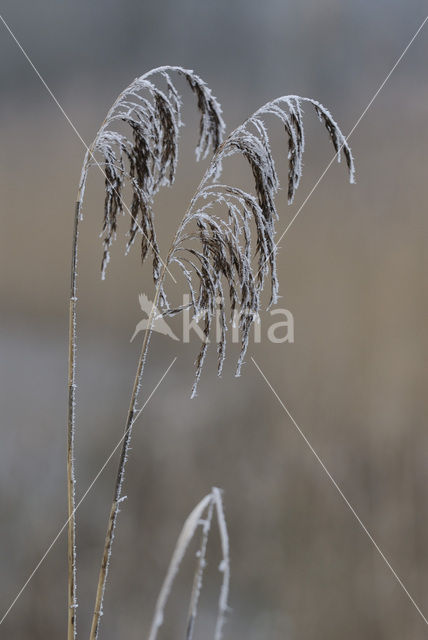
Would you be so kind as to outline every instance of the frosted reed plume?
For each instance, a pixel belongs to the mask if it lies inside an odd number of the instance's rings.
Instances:
[[[320,120],[324,123],[340,162],[342,149],[348,166],[350,182],[354,182],[354,165],[351,151],[341,131],[329,112],[319,103],[311,99],[294,96],[285,96],[268,103],[255,112],[246,122],[232,132],[218,148],[179,228],[166,264],[178,264],[188,286],[193,313],[198,318],[204,318],[204,338],[196,363],[196,375],[191,396],[195,396],[207,349],[212,325],[215,318],[220,321],[221,335],[217,342],[218,374],[221,374],[226,353],[226,337],[227,329],[226,306],[230,307],[231,321],[238,322],[241,334],[241,348],[236,372],[239,376],[248,345],[251,326],[260,313],[261,296],[265,283],[269,279],[270,299],[269,306],[277,302],[278,294],[275,237],[275,223],[278,218],[275,202],[275,197],[280,185],[272,154],[267,130],[263,118],[268,115],[274,115],[283,123],[288,140],[288,201],[292,204],[302,173],[302,161],[305,144],[302,103],[307,102],[313,106]],[[242,154],[249,163],[254,181],[255,196],[234,186],[216,183],[223,161],[232,154]],[[182,309],[171,309],[163,295],[164,315],[176,313]],[[227,215],[219,216],[219,209],[224,209]]]
[[[102,276],[104,278],[110,255],[110,247],[117,234],[118,215],[125,212],[130,215],[128,250],[140,232],[141,254],[143,262],[151,252],[153,278],[162,298],[162,285],[159,286],[161,261],[157,244],[153,215],[153,200],[160,187],[173,184],[177,165],[178,134],[181,126],[181,98],[171,78],[173,73],[183,77],[196,97],[200,118],[199,140],[196,150],[197,159],[206,157],[210,150],[214,151],[222,140],[224,128],[220,106],[205,83],[194,72],[178,67],[164,66],[149,72],[133,81],[118,97],[110,109],[93,142],[87,150],[82,168],[75,211],[71,273],[69,325],[69,342],[67,479],[69,524],[68,531],[68,640],[76,639],[76,610],[77,606],[76,573],[75,475],[74,464],[74,452],[76,393],[76,359],[77,341],[76,324],[78,239],[85,190],[89,169],[95,164],[105,176],[105,202],[104,206]],[[113,536],[117,517],[128,447],[132,432],[132,425],[149,337],[149,332],[145,337],[135,380],[125,429],[126,433],[118,471],[98,584],[95,609],[91,631],[91,639],[97,637]],[[126,185],[130,187],[132,194],[130,206],[124,201],[123,194]],[[120,126],[129,128],[126,135],[119,132]],[[159,88],[153,81],[154,76],[165,88]]]
[[[77,605],[75,576],[74,463],[76,328],[76,291],[77,241],[84,193],[89,169],[95,163],[102,169],[105,179],[102,274],[105,278],[112,243],[117,235],[119,214],[128,213],[130,217],[127,246],[128,251],[139,235],[142,263],[150,256],[155,292],[138,362],[129,406],[99,575],[90,639],[97,640],[106,583],[132,430],[156,308],[165,316],[179,314],[185,307],[172,307],[166,294],[165,277],[174,266],[182,276],[190,294],[188,307],[196,319],[203,319],[204,338],[197,358],[192,397],[196,393],[204,363],[214,319],[219,319],[221,330],[217,345],[218,373],[221,374],[226,354],[226,335],[231,320],[237,322],[241,338],[241,347],[236,372],[239,376],[248,346],[250,330],[262,307],[262,291],[269,289],[269,306],[277,301],[278,291],[275,238],[275,224],[278,218],[275,199],[280,186],[265,121],[266,116],[276,116],[283,125],[286,134],[288,161],[288,202],[292,202],[302,174],[302,161],[305,144],[302,104],[311,105],[325,127],[340,161],[342,152],[345,157],[351,183],[354,178],[354,165],[350,148],[331,114],[317,101],[296,96],[284,96],[265,104],[223,141],[224,125],[219,104],[203,81],[193,72],[177,67],[161,67],[137,79],[118,96],[86,154],[82,170],[75,216],[70,304],[69,416],[68,431],[69,549],[69,640],[76,638],[74,610]],[[200,119],[199,141],[196,150],[197,159],[213,154],[207,170],[178,227],[164,261],[160,258],[154,220],[154,198],[161,186],[173,184],[176,170],[178,133],[181,126],[181,98],[171,79],[172,72],[184,78],[196,96]],[[254,194],[219,181],[224,161],[234,154],[241,154],[248,162],[254,183]],[[188,639],[191,637],[200,587],[197,576],[189,614]],[[219,525],[225,533],[225,524],[220,507],[216,507]],[[125,187],[131,192],[129,207],[124,200]],[[228,590],[221,598],[225,611]],[[221,636],[221,622],[216,633],[216,640]],[[202,554],[206,543],[202,538]]]
[[[208,539],[212,524],[213,512],[215,510],[221,544],[222,558],[219,568],[223,576],[220,591],[214,640],[220,640],[222,636],[222,631],[228,607],[228,601],[230,574],[229,542],[220,489],[213,488],[210,494],[204,497],[193,510],[186,520],[176,544],[169,567],[157,600],[149,636],[149,640],[157,640],[158,632],[164,621],[165,610],[178,570],[188,547],[197,531],[198,527],[202,528],[201,542],[197,555],[198,559],[194,577],[186,629],[186,640],[192,640],[198,605],[206,562],[206,552]]]
[[[105,172],[105,198],[103,232],[104,250],[102,264],[102,277],[105,277],[106,268],[110,258],[110,247],[117,233],[118,214],[124,213],[123,189],[127,183],[132,189],[132,199],[129,209],[131,216],[127,250],[132,245],[139,230],[141,234],[141,256],[143,262],[151,249],[153,264],[153,277],[156,285],[159,279],[161,262],[156,237],[152,205],[154,197],[161,186],[171,186],[174,182],[177,165],[179,129],[183,124],[181,118],[181,99],[169,74],[174,71],[183,76],[196,96],[200,117],[199,141],[196,150],[196,159],[205,158],[211,147],[214,151],[221,141],[224,129],[220,106],[205,83],[193,72],[177,67],[163,67],[136,79],[117,99],[98,133],[93,145],[92,154],[88,152],[81,181],[86,181],[87,172],[92,164],[102,164]],[[166,86],[164,91],[148,79],[156,73],[163,80]],[[115,127],[122,123],[128,125],[132,133],[131,137],[118,132]],[[99,163],[94,156],[97,152],[103,157]]]

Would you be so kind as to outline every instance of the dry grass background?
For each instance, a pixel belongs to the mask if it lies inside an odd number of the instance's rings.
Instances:
[[[427,225],[425,186],[428,173],[427,94],[425,78],[426,36],[422,34],[353,137],[352,146],[358,170],[356,187],[345,185],[342,167],[333,166],[283,241],[278,263],[284,304],[295,316],[296,342],[281,349],[266,342],[254,348],[255,357],[425,612],[428,581],[426,542],[428,530],[427,481]],[[231,537],[233,614],[226,629],[226,638],[389,638],[424,638],[427,629],[380,560],[250,362],[236,381],[230,364],[219,382],[211,361],[196,400],[189,401],[195,350],[155,335],[144,388],[148,395],[175,354],[178,361],[144,413],[135,434],[125,491],[129,498],[122,511],[102,629],[104,638],[144,638],[167,561],[184,517],[212,485],[222,486]],[[223,105],[229,130],[265,99],[286,91],[313,95],[330,107],[345,131],[350,128],[424,16],[421,3],[372,5],[305,1],[300,8],[272,1],[263,16],[251,2],[213,13],[183,1],[181,21],[173,26],[174,13],[128,4],[126,12],[108,5],[99,32],[93,29],[101,8],[58,9],[46,1],[39,17],[4,2],[4,11],[88,141],[118,89],[139,73],[165,61],[189,65],[206,78]],[[66,516],[65,465],[67,298],[70,238],[75,190],[83,150],[4,33],[2,40],[1,168],[2,232],[0,241],[1,357],[1,408],[0,488],[2,509],[0,602],[5,609]],[[78,465],[80,487],[83,491],[119,437],[137,354],[129,339],[140,316],[137,293],[150,290],[148,277],[140,275],[137,256],[112,261],[108,282],[99,282],[100,250],[95,251],[101,214],[100,185],[95,178],[90,190],[82,238],[81,347]],[[56,546],[4,624],[4,637],[32,638],[61,637],[65,630],[66,561],[64,537]],[[112,483],[112,465],[79,510],[81,622],[88,621]],[[157,212],[163,248],[201,174],[192,151],[195,112],[189,110],[183,135],[181,170],[175,190],[160,195]],[[316,120],[309,124],[305,176],[294,208],[280,204],[284,227],[332,155]],[[215,570],[220,550],[213,544],[210,550],[199,637],[208,637],[219,578]],[[166,638],[178,637],[185,622],[188,597],[180,587],[171,606]],[[105,69],[102,45],[115,28],[124,46],[117,49],[112,70]],[[211,27],[204,42],[198,33],[208,19]],[[138,16],[142,30],[136,43],[133,24]],[[158,36],[158,44],[146,25],[150,18]],[[180,584],[190,584],[190,563]],[[74,56],[78,33],[81,51]],[[258,28],[260,49],[253,43]]]

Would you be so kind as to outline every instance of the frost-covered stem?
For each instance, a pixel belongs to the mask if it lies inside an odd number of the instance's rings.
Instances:
[[[198,560],[197,567],[195,572],[191,596],[189,608],[188,619],[186,627],[186,640],[192,640],[197,613],[197,609],[202,586],[203,575],[206,564],[206,552],[213,512],[213,501],[211,501],[208,509],[208,513],[202,525],[202,530],[200,546],[198,553]]]
[[[81,211],[81,200],[76,201],[72,247],[72,254],[69,311],[69,355],[68,378],[68,416],[67,439],[67,486],[68,508],[68,627],[67,636],[68,640],[73,640],[77,637],[76,628],[77,593],[76,588],[76,531],[75,508],[75,483],[76,485],[74,462],[75,410],[76,378],[76,329],[77,257],[79,222]]]
[[[82,168],[75,208],[72,247],[70,291],[69,304],[69,333],[68,356],[68,412],[67,435],[67,491],[68,513],[68,617],[67,636],[68,640],[73,640],[77,639],[76,618],[78,603],[77,599],[76,520],[75,512],[76,508],[75,490],[76,485],[74,452],[76,421],[76,369],[77,347],[77,275],[79,224],[82,218],[82,207],[89,163],[93,150],[93,144],[87,150]]]
[[[220,593],[218,607],[218,613],[214,637],[214,640],[221,640],[223,627],[225,622],[226,613],[228,612],[228,601],[230,581],[230,557],[229,540],[226,522],[220,489],[214,487],[212,491],[215,504],[221,543],[222,553],[222,560],[220,568],[223,574],[223,578]]]
[[[212,509],[213,497],[212,492],[202,499],[192,511],[186,520],[179,536],[163,583],[157,599],[154,612],[148,640],[157,640],[158,632],[164,621],[164,613],[175,579],[184,556],[189,545],[198,527],[202,524],[201,520],[205,511],[209,508],[209,516],[204,519],[203,526],[209,528],[212,518]]]
[[[138,362],[129,406],[116,478],[112,503],[109,516],[105,541],[99,573],[95,603],[90,634],[90,640],[97,640],[101,616],[103,615],[103,602],[116,524],[119,511],[119,505],[122,498],[122,489],[128,455],[132,434],[132,430],[141,383],[151,335],[155,312],[167,269],[179,233],[177,229],[167,257],[162,268],[155,292],[152,308],[149,317]]]
[[[148,640],[157,640],[159,630],[163,624],[166,606],[176,577],[185,554],[199,526],[202,526],[202,535],[198,555],[198,561],[194,578],[189,610],[186,632],[186,640],[192,640],[199,598],[201,591],[203,574],[206,563],[205,559],[208,539],[213,518],[213,512],[215,508],[222,549],[222,561],[218,569],[223,573],[223,578],[220,593],[217,619],[214,640],[221,640],[225,615],[228,610],[227,600],[228,600],[230,573],[229,550],[229,543],[220,490],[213,487],[210,493],[201,500],[186,519],[175,546],[166,575],[157,599]]]
[[[133,423],[147,354],[155,312],[170,260],[180,233],[182,222],[176,231],[166,259],[163,264],[159,279],[156,288],[152,307],[149,317],[137,366],[127,417],[119,462],[117,471],[112,504],[109,516],[105,541],[99,573],[95,603],[90,634],[90,640],[97,640],[100,622],[103,611],[103,602],[116,524],[119,511],[119,505],[122,498],[122,488],[127,460],[132,434]],[[189,208],[193,207],[193,198]],[[86,178],[82,178],[83,185]],[[189,209],[183,219],[188,215]]]
[[[90,640],[97,640],[100,621],[103,611],[103,602],[116,524],[119,511],[119,506],[122,499],[122,490],[126,465],[132,434],[132,430],[135,418],[137,403],[151,334],[155,311],[160,288],[157,289],[148,322],[148,326],[145,333],[136,371],[126,423],[116,478],[113,498],[108,521],[107,529],[99,574],[94,610],[90,634]]]

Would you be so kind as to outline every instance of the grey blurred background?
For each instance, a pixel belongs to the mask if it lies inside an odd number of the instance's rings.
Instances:
[[[196,400],[189,401],[197,343],[182,346],[161,335],[153,337],[143,391],[146,399],[175,355],[177,361],[143,413],[136,428],[125,487],[128,497],[119,520],[101,630],[102,639],[147,637],[153,607],[181,524],[194,505],[214,485],[223,489],[231,542],[232,583],[226,639],[421,639],[428,629],[250,360],[254,357],[424,612],[428,612],[427,376],[428,340],[426,183],[428,174],[428,94],[427,73],[428,31],[423,30],[350,139],[357,166],[357,185],[348,185],[344,167],[334,163],[281,243],[279,264],[282,304],[295,315],[295,343],[277,346],[265,341],[250,348],[241,379],[233,378],[234,353],[221,379],[216,379],[214,357],[209,359]],[[135,77],[157,65],[177,64],[192,68],[206,80],[222,104],[229,131],[265,101],[285,93],[308,95],[328,106],[347,134],[425,17],[426,4],[421,1],[289,0],[199,0],[35,2],[3,0],[1,13],[85,140],[91,141],[114,97]],[[0,23],[0,151],[1,155],[0,342],[1,445],[0,450],[0,599],[2,616],[66,518],[65,453],[67,350],[67,304],[73,208],[84,148],[4,27]],[[92,173],[81,237],[79,320],[78,496],[82,494],[121,435],[139,347],[128,340],[141,316],[137,295],[153,290],[135,252],[123,258],[123,235],[117,240],[106,283],[99,280],[102,179]],[[66,546],[62,535],[2,625],[1,637],[27,639],[66,637]],[[80,633],[87,636],[116,463],[115,457],[78,511]],[[164,251],[204,168],[194,162],[197,116],[192,95],[179,83],[186,105],[177,185],[157,199],[157,222]],[[288,208],[283,193],[279,199],[281,233],[332,157],[332,149],[313,115],[308,112],[305,175],[294,206]],[[170,604],[161,638],[183,638],[195,550],[192,546]],[[218,537],[212,536],[197,638],[211,638],[220,580]],[[245,180],[245,165],[230,168],[228,182]],[[275,144],[281,155],[280,130],[273,128]]]

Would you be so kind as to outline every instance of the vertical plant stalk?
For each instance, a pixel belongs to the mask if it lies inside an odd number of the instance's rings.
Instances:
[[[76,485],[74,448],[75,447],[76,407],[76,368],[77,346],[77,272],[79,225],[82,218],[82,209],[87,177],[91,160],[95,160],[94,152],[96,140],[87,148],[82,167],[75,210],[72,246],[71,275],[69,305],[68,375],[68,411],[67,434],[67,492],[68,514],[68,541],[67,545],[68,567],[68,599],[67,640],[76,640],[77,636],[76,621],[76,616],[78,604],[77,595],[77,564],[76,541],[76,519],[75,514],[76,508],[75,491]],[[121,93],[108,113],[101,126],[102,131],[111,112],[115,107],[120,97]]]
[[[228,603],[230,580],[230,550],[228,532],[220,490],[214,487],[212,491],[215,505],[222,552],[222,560],[219,569],[223,575],[218,604],[218,612],[214,637],[214,640],[221,640],[226,615],[229,610]]]
[[[90,634],[90,640],[97,640],[100,622],[103,611],[103,602],[116,525],[119,512],[119,506],[122,499],[122,489],[134,421],[139,393],[148,349],[159,291],[158,290],[151,310],[139,358],[130,401],[116,478],[112,503],[109,516],[97,587],[95,602]]]
[[[77,636],[76,627],[77,594],[76,575],[76,548],[75,487],[76,483],[74,459],[75,431],[76,373],[76,326],[77,260],[79,221],[81,213],[81,198],[76,202],[72,246],[72,257],[70,291],[69,308],[69,343],[68,366],[68,417],[67,440],[67,481],[68,515],[68,617],[67,636],[68,640],[75,640]]]
[[[167,257],[163,264],[156,288],[153,302],[148,321],[138,362],[128,411],[116,478],[112,503],[109,516],[97,587],[95,603],[90,634],[90,640],[97,640],[100,622],[103,612],[103,602],[117,519],[119,512],[119,506],[122,499],[122,489],[132,434],[134,419],[143,374],[158,301],[162,293],[164,280],[173,251],[178,238],[180,229],[176,233]]]
[[[77,595],[77,560],[76,537],[76,500],[75,493],[76,485],[75,462],[76,393],[76,367],[77,345],[77,273],[79,224],[82,218],[82,207],[87,175],[87,166],[92,153],[92,146],[86,152],[80,179],[75,209],[72,246],[71,273],[69,305],[69,333],[68,356],[68,412],[67,435],[67,491],[68,513],[68,539],[67,543],[68,567],[68,601],[67,640],[76,640],[77,636],[76,618],[78,604]]]
[[[198,562],[194,577],[190,601],[186,629],[186,640],[192,640],[193,636],[194,628],[197,616],[197,611],[202,585],[203,576],[206,565],[206,553],[213,512],[213,502],[211,501],[209,505],[207,516],[202,523],[202,532],[200,546],[197,554]]]
[[[201,522],[203,529],[200,548],[198,554],[198,565],[195,573],[188,618],[186,636],[186,640],[192,640],[193,636],[194,626],[196,621],[198,604],[202,586],[203,575],[206,565],[206,550],[210,531],[213,512],[213,508],[215,507],[222,552],[222,560],[219,566],[219,570],[223,575],[218,604],[218,611],[214,636],[214,640],[221,640],[223,627],[225,622],[226,615],[229,609],[228,604],[230,577],[230,563],[229,540],[221,493],[219,489],[214,487],[211,492],[211,496],[212,502],[210,503],[208,513],[204,521]]]
[[[178,235],[178,230],[167,258],[163,264],[160,275],[148,321],[137,366],[126,422],[117,472],[112,503],[109,516],[104,546],[100,568],[90,634],[90,640],[97,640],[100,622],[103,612],[103,603],[107,578],[119,508],[122,497],[122,490],[127,459],[132,435],[132,431],[142,379],[156,311],[165,276],[176,239]]]

